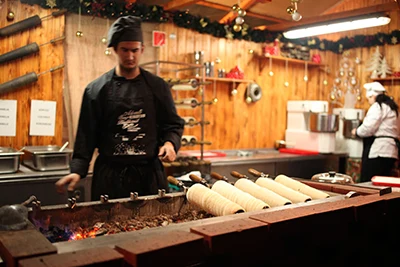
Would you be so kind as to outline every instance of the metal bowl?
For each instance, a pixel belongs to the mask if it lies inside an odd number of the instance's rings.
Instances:
[[[307,130],[311,131],[312,132],[319,132],[332,133],[337,131],[339,123],[338,125],[339,116],[335,114],[323,113],[306,112],[305,114],[307,125]]]

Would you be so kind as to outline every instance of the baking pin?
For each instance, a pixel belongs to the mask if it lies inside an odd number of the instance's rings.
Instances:
[[[258,177],[269,178],[269,174],[266,174],[262,172],[260,172],[252,168],[250,168],[249,167],[248,172],[251,174],[256,177]]]
[[[0,84],[0,94],[2,94],[8,92],[12,90],[32,83],[37,81],[39,76],[40,76],[49,72],[53,72],[60,69],[64,67],[64,65],[60,65],[55,67],[41,73],[37,74],[35,72],[31,72],[7,82]]]
[[[231,173],[231,177],[232,176],[238,179],[239,179],[243,178],[251,180],[249,178],[249,177],[244,174],[242,174],[236,171],[231,171],[230,175]]]
[[[235,183],[229,182],[229,179],[225,176],[222,175],[215,172],[211,172],[210,175],[213,178],[217,180],[220,180],[224,181],[233,185]]]
[[[37,15],[28,18],[17,22],[7,26],[0,29],[0,37],[3,37],[11,35],[15,33],[29,29],[41,25],[42,21],[47,19],[48,18],[53,17],[57,17],[67,12],[66,8],[55,12],[50,13],[52,14],[41,18]]]
[[[0,64],[1,64],[15,60],[35,53],[39,51],[40,47],[49,44],[54,44],[59,41],[65,39],[65,35],[51,40],[48,42],[39,45],[35,42],[19,48],[1,55],[0,56]]]
[[[203,185],[209,188],[211,187],[206,180],[194,174],[190,174],[189,177],[193,182],[202,184]]]

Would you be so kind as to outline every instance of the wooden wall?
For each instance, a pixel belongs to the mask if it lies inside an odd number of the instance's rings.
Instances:
[[[263,96],[258,102],[247,104],[244,99],[246,84],[238,85],[239,93],[234,97],[229,92],[235,87],[232,83],[216,82],[217,105],[206,106],[206,118],[212,124],[206,127],[205,139],[214,143],[206,149],[257,148],[272,148],[275,140],[284,139],[286,126],[286,105],[288,100],[329,100],[329,94],[338,71],[342,55],[327,51],[313,50],[310,54],[321,54],[322,61],[330,72],[326,74],[325,67],[308,67],[309,82],[304,81],[305,68],[304,64],[289,63],[288,74],[285,70],[285,62],[273,60],[272,65],[273,77],[269,76],[269,64],[268,60],[260,73],[259,68],[259,62],[254,55],[248,53],[248,49],[252,49],[257,53],[261,53],[262,45],[250,42],[215,38],[209,35],[201,34],[169,24],[163,24],[161,29],[172,35],[165,47],[160,48],[160,60],[166,60],[192,62],[193,52],[200,50],[205,51],[204,61],[214,61],[219,57],[222,63],[215,65],[215,69],[222,68],[228,70],[238,65],[245,70],[245,79],[253,80],[262,87]],[[393,21],[387,26],[379,27],[336,34],[320,36],[321,39],[337,40],[342,37],[360,34],[374,34],[378,32],[388,33],[399,28],[399,11],[393,11],[389,13]],[[368,77],[369,73],[365,69],[368,59],[376,48],[359,48],[349,50],[351,59],[359,57],[362,63],[356,66],[356,75],[359,79],[360,85],[371,81]],[[337,12],[389,2],[389,0],[376,1],[366,0],[348,0],[329,11]],[[386,56],[393,69],[399,71],[399,45],[387,45],[380,47],[381,53]],[[399,82],[385,84],[390,95],[400,102]],[[184,110],[179,110],[180,115],[187,116],[192,115],[199,118],[200,114],[199,110],[188,111]],[[365,92],[361,89],[363,98],[355,107],[367,109],[368,104],[364,97]],[[210,100],[214,97],[212,84],[206,87],[206,99]],[[185,133],[200,136],[200,128],[185,129]],[[189,94],[180,93],[178,97],[194,96],[199,97],[195,93]],[[339,104],[331,104],[330,109],[341,106],[344,100],[340,99]],[[287,79],[289,87],[283,86]],[[326,77],[328,85],[322,83]]]
[[[237,65],[245,71],[245,79],[254,81],[261,86],[263,95],[258,102],[249,104],[245,102],[246,83],[238,84],[227,82],[216,82],[205,87],[206,100],[218,99],[217,104],[205,106],[206,120],[210,121],[210,125],[206,126],[205,139],[213,143],[205,149],[260,148],[271,148],[277,139],[283,139],[286,127],[286,105],[288,100],[327,100],[342,55],[329,52],[311,51],[311,54],[318,53],[331,71],[328,75],[323,68],[308,67],[309,82],[304,81],[305,68],[304,64],[289,63],[288,72],[285,71],[285,61],[272,60],[273,78],[268,75],[270,68],[267,60],[260,72],[260,62],[254,55],[249,53],[250,48],[260,54],[263,45],[250,42],[217,38],[178,27],[172,24],[153,24],[145,23],[146,56],[142,57],[142,63],[158,59],[181,62],[193,62],[193,52],[201,50],[205,52],[204,61],[216,61],[219,57],[220,63],[214,65],[215,73],[220,67],[228,71]],[[64,62],[64,48],[66,70],[41,76],[38,82],[14,92],[0,96],[0,99],[18,99],[18,122],[17,137],[0,137],[0,146],[10,146],[19,147],[29,144],[62,144],[63,139],[73,143],[83,90],[87,84],[99,75],[114,66],[115,62],[113,56],[104,56],[105,45],[100,41],[107,28],[107,20],[83,16],[81,21],[84,38],[76,37],[78,16],[74,14],[68,14],[64,17],[53,18],[45,22],[42,26],[14,36],[0,39],[0,55],[31,42],[43,43],[62,34],[68,37],[63,44],[43,47],[38,55],[0,66],[0,83],[20,76],[30,71],[41,72]],[[57,100],[57,121],[55,137],[28,137],[30,99]],[[395,29],[399,29],[399,11],[391,11],[392,23],[388,26],[323,36],[319,37],[334,40],[341,37],[359,34],[373,34],[379,32],[390,32]],[[350,51],[353,58],[358,57],[362,58],[362,64],[357,67],[357,75],[360,79],[360,84],[369,81],[365,64],[375,48],[358,48]],[[18,5],[14,2],[17,12],[15,22],[39,13],[41,17],[51,13],[50,11],[41,9],[36,6]],[[386,56],[394,70],[398,71],[400,45],[388,45],[380,47],[380,51]],[[375,1],[369,0],[353,0],[344,2],[329,11],[334,12],[387,2],[387,0]],[[161,48],[151,48],[150,36],[153,29],[165,31],[168,36],[167,45]],[[399,82],[386,84],[388,91],[398,102],[400,99]],[[179,115],[200,118],[200,108],[187,111],[179,109]],[[192,97],[200,98],[198,92],[174,92],[175,98]],[[199,126],[185,130],[185,134],[200,136]],[[65,130],[62,134],[63,124],[63,93],[65,104]],[[368,105],[364,99],[356,106],[367,109]],[[6,20],[0,19],[0,28],[9,25]],[[232,88],[237,88],[239,93],[235,96],[231,95]],[[2,18],[7,15],[4,7],[0,12]],[[162,74],[164,76],[175,77],[174,72]],[[329,83],[326,87],[322,82],[326,77]],[[181,76],[188,76],[192,74],[182,72]],[[289,84],[288,88],[283,85],[286,80]]]
[[[0,137],[0,146],[8,146],[16,148],[20,148],[27,145],[45,145],[56,144],[61,145],[62,141],[63,119],[63,69],[50,73],[40,75],[37,82],[21,87],[14,91],[0,95],[0,99],[10,99],[17,100],[17,124],[16,137]],[[39,52],[33,55],[4,64],[0,64],[0,84],[17,78],[31,72],[38,74],[64,63],[63,41],[51,44],[41,46]],[[41,25],[32,29],[5,37],[0,38],[0,55],[29,44],[35,42],[39,45],[49,42],[50,40],[64,35],[64,16],[42,19]],[[47,100],[56,101],[56,119],[55,136],[29,136],[29,129],[31,100]],[[36,15],[42,18],[51,14],[51,10],[46,10],[42,9],[37,6],[23,5],[18,1],[6,2],[3,1],[3,8],[0,9],[0,28]],[[15,13],[15,20],[9,23],[6,19],[8,7]]]

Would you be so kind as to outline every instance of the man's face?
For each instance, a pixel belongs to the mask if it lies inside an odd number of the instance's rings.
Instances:
[[[115,49],[115,51],[118,56],[118,61],[121,68],[127,70],[127,71],[132,70],[138,67],[139,62],[140,58],[143,53],[144,49],[142,42],[134,41],[124,41],[119,43]]]

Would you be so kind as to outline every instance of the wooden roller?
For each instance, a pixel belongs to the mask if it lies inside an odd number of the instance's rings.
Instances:
[[[248,193],[257,198],[263,201],[268,204],[271,207],[281,206],[291,204],[293,203],[288,199],[268,189],[262,187],[247,179],[238,179],[240,180],[236,181],[235,186],[236,187],[243,191]]]
[[[209,188],[210,188],[210,186],[206,180],[194,174],[190,174],[189,177],[193,182],[202,184],[203,185]]]
[[[264,188],[266,188],[290,200],[294,203],[299,203],[309,201],[311,200],[311,197],[309,196],[294,190],[282,184],[277,182],[270,178],[266,178],[260,177],[254,182],[258,185]]]
[[[252,211],[265,209],[270,207],[268,204],[239,189],[232,185],[221,180],[214,183],[211,189],[216,192],[217,192],[221,195],[243,207],[247,211]]]
[[[176,178],[172,176],[168,176],[167,178],[168,182],[174,185],[184,189],[185,187],[182,181],[177,180]]]
[[[250,168],[249,167],[248,172],[251,174],[256,177],[269,177],[269,175],[267,174],[262,173],[264,172],[260,172],[252,168]]]
[[[329,196],[330,195],[326,193],[309,186],[298,181],[281,174],[282,175],[278,175],[275,179],[275,181],[284,185],[294,190],[302,193],[309,196],[313,199],[321,199],[328,198]]]
[[[230,175],[231,173],[231,177],[232,176],[239,179],[244,178],[248,178],[247,176],[236,171],[231,171]]]

